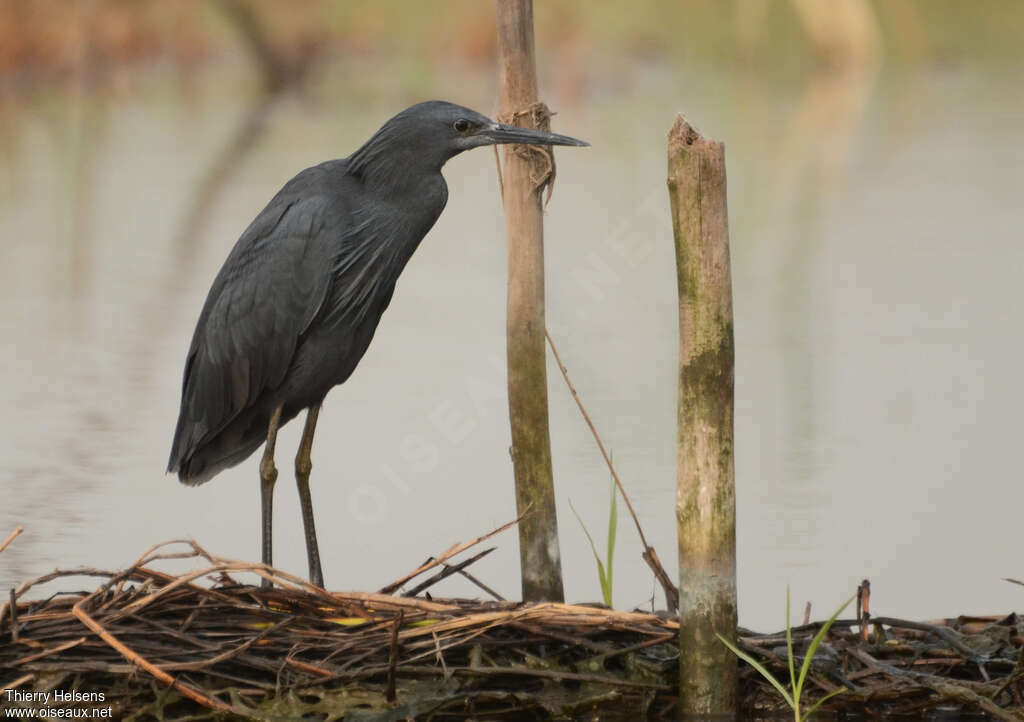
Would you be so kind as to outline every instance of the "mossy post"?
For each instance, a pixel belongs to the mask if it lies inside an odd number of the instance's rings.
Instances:
[[[523,601],[564,601],[557,527],[548,415],[545,336],[543,231],[541,193],[554,168],[550,151],[526,146],[506,146],[504,157],[503,198],[508,249],[507,339],[508,386],[513,462],[518,512],[527,514],[519,523],[522,591]],[[496,0],[500,82],[500,120],[523,127],[548,129],[548,111],[538,100],[533,28],[532,0]]]
[[[733,715],[737,708],[737,659],[715,636],[716,632],[735,640],[737,619],[736,594],[734,463],[733,452],[734,354],[724,144],[703,137],[679,115],[668,137],[668,180],[676,253],[680,333],[678,404],[678,458],[676,510],[679,553],[680,595],[680,708],[682,718]]]

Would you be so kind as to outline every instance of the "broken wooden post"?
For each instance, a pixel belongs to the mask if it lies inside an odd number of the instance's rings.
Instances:
[[[668,180],[676,254],[680,334],[678,405],[678,455],[676,511],[679,549],[680,601],[680,711],[683,718],[711,715],[734,715],[737,708],[737,659],[715,636],[716,632],[734,641],[737,625],[733,433],[734,373],[733,325],[726,197],[726,174],[723,144],[703,137],[679,115],[668,137]]]
[[[553,480],[548,414],[545,341],[543,229],[541,194],[554,170],[551,150],[529,146],[506,146],[504,157],[503,197],[508,248],[507,345],[508,387],[513,460],[518,513],[527,515],[519,522],[522,591],[523,601],[564,601]],[[532,0],[496,0],[500,81],[500,121],[523,127],[549,129],[549,111],[538,99],[534,46]]]

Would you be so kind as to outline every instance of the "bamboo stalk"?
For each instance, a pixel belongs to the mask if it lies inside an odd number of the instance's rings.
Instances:
[[[522,590],[523,601],[564,600],[560,560],[549,432],[545,345],[543,229],[541,193],[555,172],[550,149],[509,146],[506,151],[502,186],[508,248],[507,349],[509,407],[517,507],[520,514],[532,510],[519,524]],[[539,103],[534,50],[532,0],[496,0],[500,81],[500,120],[527,128],[547,128],[549,112]]]
[[[678,408],[678,459],[676,511],[679,546],[680,601],[680,710],[683,717],[736,714],[738,701],[737,660],[715,637],[715,632],[736,639],[735,498],[733,448],[733,405],[734,357],[724,151],[724,144],[704,138],[679,115],[668,138],[668,180],[676,252],[679,306],[680,342]]]

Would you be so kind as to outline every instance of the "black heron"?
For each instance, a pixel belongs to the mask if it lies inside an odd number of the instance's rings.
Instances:
[[[330,389],[348,379],[366,351],[403,268],[445,207],[448,188],[440,170],[450,158],[473,147],[500,144],[588,146],[571,137],[497,123],[474,111],[447,102],[433,101],[414,105],[387,121],[365,144],[347,158],[328,161],[304,170],[287,182],[239,238],[214,281],[201,312],[186,359],[180,411],[167,469],[187,485],[198,485],[245,459],[266,442],[260,467],[263,563],[272,564],[272,496],[277,474],[273,454],[278,429],[306,408],[308,412],[295,463],[311,583],[323,587],[309,486],[311,446],[321,404]]]

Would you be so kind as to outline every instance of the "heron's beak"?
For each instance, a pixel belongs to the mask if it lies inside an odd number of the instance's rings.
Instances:
[[[582,146],[590,146],[587,142],[563,135],[537,130],[529,129],[498,123],[494,124],[479,131],[478,135],[487,139],[485,144],[517,144],[540,145]]]

